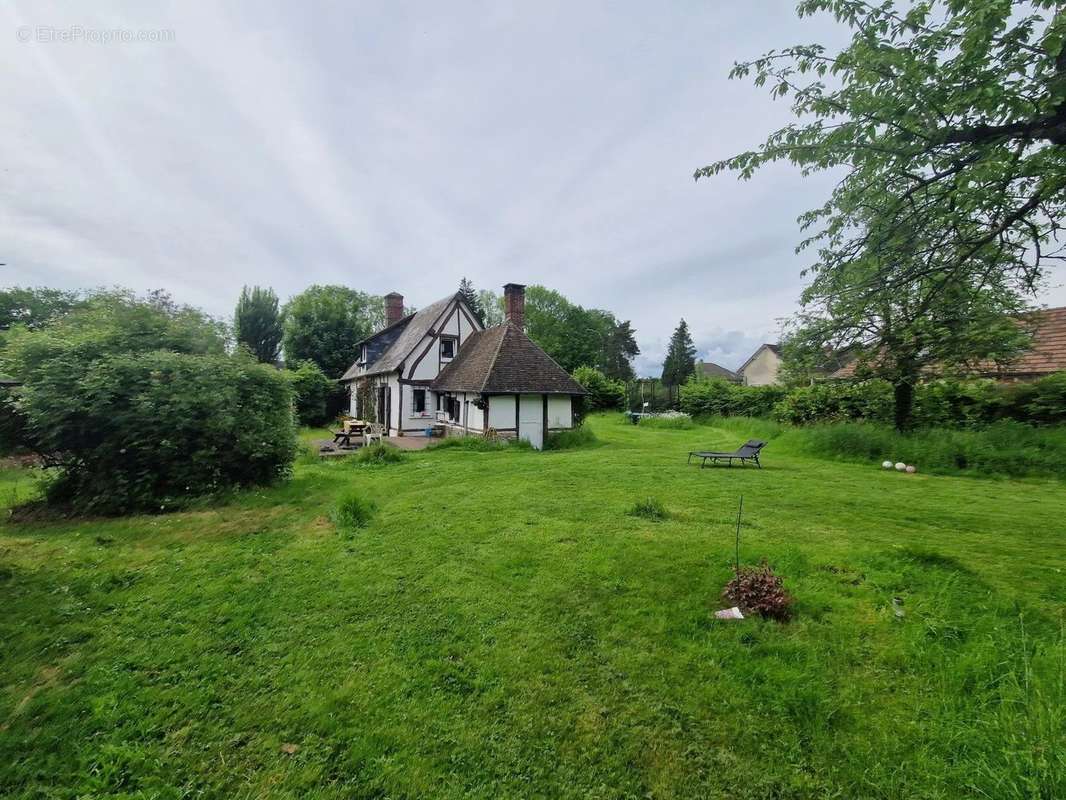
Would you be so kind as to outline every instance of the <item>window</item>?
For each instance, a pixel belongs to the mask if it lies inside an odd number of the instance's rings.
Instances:
[[[417,413],[425,412],[426,408],[426,389],[415,389],[413,392],[413,397],[414,411]]]
[[[447,358],[449,359],[454,357],[455,347],[455,340],[451,338],[442,338],[440,345],[441,348],[440,353],[442,358]]]

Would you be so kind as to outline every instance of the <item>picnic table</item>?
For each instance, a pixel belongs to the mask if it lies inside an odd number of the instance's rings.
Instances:
[[[342,430],[334,431],[333,443],[343,447],[353,447],[352,441],[353,437],[358,443],[362,442],[363,435],[369,423],[361,420],[353,419],[346,419],[342,424]]]

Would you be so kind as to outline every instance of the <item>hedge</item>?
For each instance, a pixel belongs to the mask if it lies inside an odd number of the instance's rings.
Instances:
[[[777,403],[786,396],[787,390],[777,386],[748,386],[733,384],[723,380],[691,380],[680,388],[680,409],[694,417],[711,416],[769,416]]]
[[[890,384],[882,380],[851,382],[821,382],[791,389],[773,386],[752,387],[735,385],[719,380],[693,380],[681,388],[681,409],[694,416],[769,416],[781,422],[804,424],[845,421],[891,423],[893,419],[893,392]],[[1058,372],[1032,382],[1002,383],[986,379],[964,381],[949,379],[930,381],[916,386],[914,408],[915,427],[981,427],[1004,419],[1037,424],[1066,423],[1066,372]]]
[[[234,487],[269,483],[287,474],[297,451],[290,382],[275,368],[257,364],[249,358],[156,351],[113,355],[86,363],[68,354],[46,362],[18,393],[17,406],[25,420],[28,443],[61,470],[48,487],[48,501],[82,512],[111,514],[174,508],[195,497]]]

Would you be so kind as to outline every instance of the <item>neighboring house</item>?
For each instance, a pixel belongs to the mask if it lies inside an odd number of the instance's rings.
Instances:
[[[973,370],[973,375],[1007,381],[1018,381],[1033,380],[1055,372],[1066,371],[1066,306],[1032,312],[1026,316],[1026,321],[1032,325],[1032,343],[1027,351],[1009,364],[1001,365],[990,362],[977,365]],[[857,362],[852,361],[830,375],[830,379],[848,379],[856,377]]]
[[[574,423],[574,400],[587,392],[523,332],[524,285],[505,285],[506,320],[501,324],[484,330],[458,292],[404,317],[402,295],[393,293],[386,296],[386,327],[359,343],[358,358],[340,380],[349,388],[351,415],[387,425],[389,435],[419,434],[438,421],[446,425],[449,433],[482,434],[492,428],[503,437],[526,439],[539,450],[548,432],[571,428]]]
[[[725,380],[732,383],[741,383],[742,379],[738,374],[718,364],[711,362],[697,362],[696,367],[696,373],[701,377],[708,379],[718,379]]]
[[[763,343],[736,372],[744,385],[757,386],[773,384],[777,383],[781,362],[781,349],[779,344]]]

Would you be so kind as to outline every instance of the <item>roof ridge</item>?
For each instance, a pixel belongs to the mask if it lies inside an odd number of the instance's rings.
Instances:
[[[513,326],[516,330],[519,333],[537,348],[543,355],[547,357],[549,361],[561,370],[565,374],[572,379],[572,375],[564,368],[545,350],[532,339],[522,328],[518,328],[518,326]],[[513,324],[509,322],[507,323],[510,327]]]
[[[484,393],[486,385],[498,358],[503,343],[506,337],[508,328],[512,327],[511,322],[506,322],[499,326],[504,328],[489,363],[488,369],[486,369],[484,377],[481,383],[481,387],[480,391]]]

